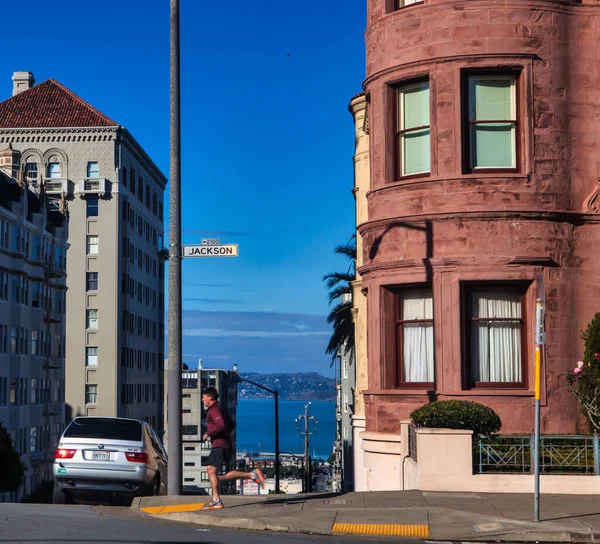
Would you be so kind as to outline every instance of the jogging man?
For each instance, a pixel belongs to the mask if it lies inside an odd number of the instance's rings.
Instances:
[[[203,440],[211,439],[211,449],[207,464],[207,470],[212,492],[212,500],[204,506],[203,510],[224,508],[219,492],[219,481],[246,479],[252,480],[264,489],[265,485],[264,476],[258,467],[249,472],[230,471],[226,472],[232,448],[230,433],[233,428],[230,418],[223,412],[218,400],[218,391],[213,387],[207,387],[202,394],[202,403],[207,410],[206,414],[207,432],[203,435]]]

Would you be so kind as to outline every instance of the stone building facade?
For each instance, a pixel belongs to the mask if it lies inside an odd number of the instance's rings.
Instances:
[[[42,481],[51,479],[56,443],[64,427],[66,304],[66,261],[68,226],[68,214],[65,200],[59,201],[42,194],[37,194],[28,187],[21,174],[21,153],[7,145],[0,153],[0,422],[11,435],[13,443],[27,469],[22,488],[12,493],[0,493],[0,502],[15,502],[34,491]]]
[[[488,404],[502,417],[504,432],[530,432],[533,428],[535,302],[539,292],[545,296],[547,341],[542,372],[542,432],[586,432],[575,397],[566,391],[560,376],[582,357],[581,332],[600,307],[599,253],[595,250],[600,239],[600,3],[596,0],[547,0],[498,2],[491,0],[425,0],[420,2],[368,0],[366,41],[367,71],[364,87],[368,111],[370,170],[366,218],[358,219],[358,234],[364,245],[358,271],[367,306],[368,385],[360,392],[365,402],[365,431],[361,431],[364,486],[368,489],[395,488],[401,471],[394,463],[401,420],[408,418],[412,410],[434,399],[466,399]]]
[[[19,72],[14,75],[13,97],[0,103],[0,146],[10,144],[21,153],[23,174],[32,190],[39,191],[43,187],[48,195],[65,198],[69,204],[70,219],[68,273],[66,352],[66,421],[78,415],[130,417],[147,421],[161,434],[163,428],[164,294],[164,262],[168,255],[163,248],[163,195],[167,179],[128,130],[94,108],[61,84],[51,79],[36,85],[30,72]]]

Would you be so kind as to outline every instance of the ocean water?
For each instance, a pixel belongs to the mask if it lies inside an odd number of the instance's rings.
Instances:
[[[237,439],[237,451],[253,453],[268,452],[275,452],[274,437],[274,401],[270,399],[239,399],[237,409],[236,435]],[[316,458],[326,459],[331,455],[336,433],[335,402],[313,401],[310,406],[309,416],[314,416],[317,421],[315,434],[312,438],[309,446],[310,454]],[[279,411],[280,451],[296,454],[303,454],[304,448],[303,438],[297,432],[296,418],[304,413],[304,407],[308,401],[299,401],[279,400]],[[303,420],[297,424],[303,428]]]

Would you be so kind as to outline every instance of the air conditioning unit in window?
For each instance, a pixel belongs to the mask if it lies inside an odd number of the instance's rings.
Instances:
[[[69,183],[68,179],[64,178],[55,178],[51,179],[45,179],[45,192],[48,194],[61,195],[64,191],[65,195],[70,193],[69,187]]]
[[[107,182],[106,178],[84,178],[78,180],[78,192],[84,195],[87,194],[91,194],[104,195],[107,191]]]

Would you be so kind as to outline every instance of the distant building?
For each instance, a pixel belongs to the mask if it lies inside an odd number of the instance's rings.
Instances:
[[[336,374],[336,439],[334,443],[334,450],[333,481],[334,491],[352,491],[354,478],[353,469],[354,463],[353,454],[352,418],[354,405],[354,392],[356,380],[354,357],[354,353],[344,345],[341,349],[339,355],[339,368]],[[350,302],[352,294],[344,294],[341,302]]]
[[[55,447],[64,424],[65,362],[66,254],[67,250],[68,218],[66,200],[52,200],[42,191],[38,193],[32,191],[24,174],[24,161],[21,153],[4,141],[5,150],[0,151],[0,421],[12,437],[14,445],[27,469],[23,486],[18,492],[0,494],[0,502],[15,502],[34,491],[42,480],[51,479]]]
[[[202,391],[209,386],[216,388],[219,394],[219,401],[221,405],[227,412],[234,423],[236,419],[237,397],[237,372],[219,369],[203,369],[200,361],[198,370],[183,370],[182,375],[182,430],[183,452],[183,487],[192,490],[208,493],[210,489],[206,464],[211,445],[209,440],[203,442],[202,437],[206,430],[205,411],[201,399]],[[234,429],[232,436],[233,447],[231,457],[232,468],[236,458],[236,434]],[[235,493],[235,483],[220,486],[223,493]],[[165,429],[168,430],[167,396],[165,394]],[[165,385],[168,391],[168,373],[165,371]],[[165,448],[168,441],[168,432],[164,433]]]
[[[163,195],[167,179],[127,129],[105,115],[52,78],[35,86],[31,72],[15,72],[13,96],[0,103],[0,148],[9,144],[20,152],[24,178],[31,190],[67,200],[70,214],[67,305],[66,386],[67,420],[77,415],[130,417],[148,421],[160,434],[162,425],[162,377],[164,313],[164,262],[167,254],[163,249]]]

